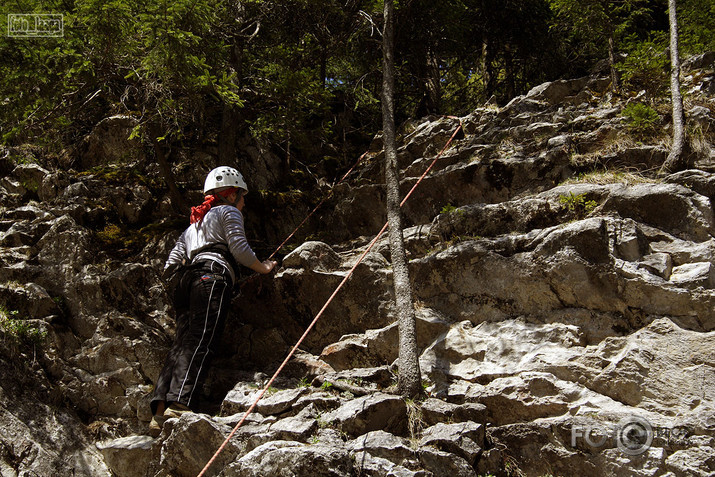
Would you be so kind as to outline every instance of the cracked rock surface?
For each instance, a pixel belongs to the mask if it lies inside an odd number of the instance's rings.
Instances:
[[[634,145],[626,139],[620,104],[604,95],[607,84],[596,77],[543,84],[501,108],[481,108],[462,118],[430,118],[406,124],[399,152],[403,192],[411,187],[460,123],[463,130],[404,208],[406,245],[414,291],[424,399],[408,401],[394,394],[397,329],[392,301],[392,274],[386,238],[378,242],[209,471],[210,476],[542,476],[546,475],[711,476],[715,471],[715,168],[711,151],[714,140],[713,98],[700,93],[690,97],[693,121],[707,125],[693,169],[661,177],[606,174],[610,171],[648,171],[668,155],[660,145]],[[4,322],[23,325],[28,335],[3,336],[0,391],[0,474],[141,477],[196,476],[249,408],[280,362],[385,221],[380,152],[376,152],[333,195],[311,226],[319,240],[305,241],[284,258],[276,275],[247,282],[233,306],[221,348],[207,381],[203,411],[168,420],[158,438],[146,437],[149,395],[171,340],[173,323],[168,296],[158,277],[165,258],[181,226],[158,220],[169,208],[166,198],[154,194],[149,183],[123,186],[98,173],[55,170],[38,164],[1,165],[10,172],[0,180],[0,222],[0,300]],[[136,236],[121,236],[106,225],[114,219],[135,225],[154,218],[161,225],[154,229],[136,227]],[[91,137],[99,145],[105,132],[100,128]],[[140,241],[139,253],[125,251]],[[188,172],[187,183],[201,183]],[[588,181],[582,174],[600,170]],[[296,211],[285,214],[299,223]]]

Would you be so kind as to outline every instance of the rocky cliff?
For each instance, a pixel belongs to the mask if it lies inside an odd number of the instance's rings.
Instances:
[[[304,476],[537,476],[554,475],[705,476],[715,473],[715,148],[715,80],[711,57],[692,62],[685,75],[692,169],[665,176],[655,173],[667,154],[668,116],[666,107],[656,128],[643,136],[624,115],[624,107],[640,98],[613,98],[607,91],[608,81],[597,77],[543,84],[503,107],[486,106],[463,118],[425,118],[403,126],[399,158],[405,191],[411,187],[458,127],[460,131],[404,208],[408,228],[404,231],[414,289],[425,400],[406,401],[394,395],[397,326],[394,322],[389,247],[384,239],[368,254],[292,360],[206,474],[218,476],[293,475]],[[173,323],[167,293],[158,277],[163,261],[184,223],[175,221],[158,173],[123,135],[132,126],[129,118],[107,118],[88,138],[80,162],[42,157],[31,147],[8,150],[0,160],[2,211],[0,223],[2,378],[0,385],[0,474],[4,476],[194,476],[202,469],[385,220],[379,137],[366,160],[339,186],[305,231],[313,237],[285,256],[276,275],[249,280],[235,300],[220,354],[206,384],[204,412],[169,420],[158,438],[147,437],[148,397],[170,343]],[[267,216],[249,215],[248,223],[276,242],[297,223],[308,206],[298,206]],[[211,162],[207,157],[186,157],[173,171],[193,199]]]

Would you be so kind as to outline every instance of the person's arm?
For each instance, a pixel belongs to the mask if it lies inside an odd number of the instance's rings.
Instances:
[[[232,209],[227,207],[223,216],[224,224],[224,228],[228,245],[231,252],[238,262],[259,273],[264,274],[269,274],[278,263],[271,260],[260,261],[250,247],[246,238],[243,223],[243,215],[236,209]]]
[[[170,252],[160,277],[165,281],[169,282],[174,275],[188,260],[186,252],[185,234],[183,232]]]
[[[255,271],[262,274],[266,274],[270,273],[277,264],[277,261],[268,260],[260,261],[257,259],[248,267]]]
[[[186,245],[185,238],[185,232],[181,234],[181,235],[174,246],[170,252],[164,267],[164,270],[166,270],[173,265],[180,265],[184,263],[187,259]]]

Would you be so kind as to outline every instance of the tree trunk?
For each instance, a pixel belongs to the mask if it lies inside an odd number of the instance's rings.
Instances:
[[[387,212],[389,227],[389,239],[392,263],[396,311],[399,322],[399,359],[398,392],[405,397],[415,397],[421,393],[421,377],[417,352],[416,326],[412,295],[403,238],[396,147],[394,113],[394,7],[393,0],[384,0],[383,64],[383,91],[382,95],[383,139],[385,155],[385,175],[387,194]]]
[[[619,88],[617,72],[615,65],[615,56],[614,37],[612,32],[609,32],[608,43],[608,47],[609,63],[611,79],[611,89],[614,94],[618,93]]]
[[[684,122],[683,103],[680,88],[680,61],[678,44],[679,40],[676,10],[676,0],[669,0],[670,42],[671,72],[671,80],[670,80],[672,104],[673,128],[673,140],[670,152],[660,172],[674,172],[684,169],[686,166],[684,159],[684,147],[685,139]]]
[[[505,80],[504,80],[506,88],[506,98],[512,98],[516,97],[516,82],[515,78],[516,74],[515,69],[516,68],[514,64],[512,50],[509,44],[505,44],[504,47]]]
[[[431,44],[424,53],[424,63],[420,65],[420,71],[419,75],[422,80],[422,97],[416,111],[416,116],[421,117],[440,113],[441,105],[441,95],[439,63],[438,59],[434,51],[434,48]]]
[[[221,130],[218,139],[218,152],[219,164],[224,165],[234,165],[237,161],[236,141],[237,125],[238,120],[236,112],[233,105],[228,103],[223,103]]]
[[[173,208],[178,214],[188,216],[190,209],[180,192],[177,186],[169,163],[166,158],[163,147],[158,142],[155,138],[157,136],[152,134],[152,141],[157,162],[159,166],[160,172],[169,190],[170,200]]]
[[[485,35],[482,40],[480,61],[483,78],[483,86],[486,98],[490,98],[495,89],[494,82],[494,75],[492,69],[492,55],[491,51],[492,49],[488,39]]]
[[[433,45],[428,48],[426,61],[427,65],[427,76],[426,87],[428,98],[427,107],[429,114],[441,114],[441,93],[440,76],[439,61]]]

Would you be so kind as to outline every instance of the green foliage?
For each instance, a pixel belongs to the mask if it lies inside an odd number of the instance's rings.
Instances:
[[[109,184],[115,185],[140,184],[154,188],[159,188],[160,184],[156,183],[146,176],[143,172],[136,168],[117,167],[116,165],[106,165],[104,166],[98,166],[82,172],[77,175],[81,177],[86,176],[92,176]]]
[[[669,38],[666,32],[655,32],[650,38],[644,41],[634,40],[626,45],[628,55],[625,60],[618,64],[617,68],[621,74],[623,85],[628,88],[637,91],[643,89],[651,99],[662,95],[667,91],[668,80],[669,60],[667,52]]]
[[[132,253],[140,251],[148,242],[170,230],[175,230],[186,225],[181,219],[166,221],[159,223],[152,223],[145,226],[137,227],[133,227],[123,224],[109,223],[103,229],[96,232],[95,237],[103,246],[104,250],[111,253],[117,257],[122,258]]]
[[[559,202],[568,210],[573,213],[578,217],[584,217],[591,213],[598,205],[596,201],[591,200],[587,200],[586,195],[582,194],[575,195],[571,192],[567,195],[559,195]]]
[[[463,211],[459,209],[455,206],[451,204],[448,204],[443,207],[440,211],[441,214],[450,214],[454,213],[463,214]]]
[[[680,34],[679,43],[681,53],[690,54],[696,54],[711,51],[715,51],[715,2],[711,1],[702,2],[701,0],[678,0],[678,18]]]
[[[650,132],[652,132],[660,120],[658,113],[653,108],[646,104],[638,102],[633,102],[624,107],[622,114],[626,120],[629,129],[639,134],[644,134]]]
[[[9,13],[51,12],[64,15],[64,37],[23,39],[0,35],[0,101],[3,105],[0,132],[1,143],[18,146],[29,141],[55,153],[72,149],[101,119],[114,114],[128,114],[140,121],[131,136],[172,151],[192,149],[219,150],[219,160],[238,153],[238,139],[250,134],[285,160],[286,190],[303,180],[289,171],[326,169],[326,157],[335,172],[361,154],[380,127],[381,61],[381,2],[370,0],[335,2],[328,0],[251,0],[242,2],[193,0],[130,2],[126,0],[6,0],[0,8],[3,17]],[[645,89],[651,97],[662,93],[666,83],[667,12],[663,3],[640,0],[507,0],[503,2],[417,0],[397,3],[396,121],[429,113],[466,114],[494,96],[500,104],[544,81],[586,74],[596,62],[606,57],[608,38],[614,39],[616,51],[629,53],[619,68],[627,87]],[[715,49],[715,5],[694,0],[679,0],[682,51],[696,53]]]
[[[5,306],[0,306],[0,333],[2,333],[3,340],[8,341],[13,345],[27,345],[36,346],[42,344],[47,337],[47,333],[36,327],[30,322],[22,318],[18,318],[19,312],[16,310],[8,310]]]
[[[618,48],[618,43],[628,34],[639,35],[644,33],[643,23],[647,24],[649,17],[653,14],[651,4],[646,0],[549,0],[549,4],[557,15],[557,21],[554,26],[564,31],[569,39],[569,45],[574,48],[573,56],[591,58],[595,57],[606,58],[609,38],[613,40]]]

